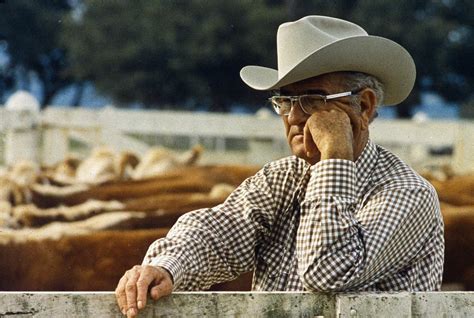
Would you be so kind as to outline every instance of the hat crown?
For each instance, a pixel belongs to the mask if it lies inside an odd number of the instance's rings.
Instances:
[[[282,24],[279,28],[277,34],[278,73],[280,77],[285,74],[306,57],[321,48],[327,45],[346,38],[358,36],[368,36],[367,32],[359,26],[351,22],[335,18],[322,16],[308,16],[299,20]]]
[[[375,77],[383,84],[384,92],[383,104],[388,105],[394,105],[404,101],[412,89],[416,78],[416,68],[412,57],[401,45],[389,39],[377,36],[370,35],[361,27],[353,23],[335,18],[320,16],[308,16],[297,21],[282,24],[278,29],[277,40],[278,69],[252,65],[245,66],[240,73],[241,77],[246,84],[257,90],[266,90],[275,89],[313,77],[333,72],[349,71],[369,74]]]

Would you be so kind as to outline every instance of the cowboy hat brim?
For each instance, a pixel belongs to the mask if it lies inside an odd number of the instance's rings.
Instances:
[[[385,38],[376,36],[355,36],[336,41],[322,47],[308,55],[291,68],[284,74],[279,75],[277,70],[253,65],[242,68],[240,75],[243,81],[249,86],[257,90],[271,90],[312,77],[332,72],[345,71],[363,72],[375,76],[384,86],[384,105],[394,105],[400,103],[408,96],[412,89],[416,78],[416,70],[414,61],[408,52],[401,46],[395,42]]]

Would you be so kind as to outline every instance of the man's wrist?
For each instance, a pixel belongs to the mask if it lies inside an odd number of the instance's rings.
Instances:
[[[168,269],[162,266],[156,266],[159,270],[163,272],[171,281],[174,285],[174,280],[173,276]]]
[[[322,161],[311,167],[311,177],[308,185],[308,189],[306,197],[307,200],[313,200],[325,196],[332,196],[355,197],[356,193],[355,187],[356,179],[356,164],[352,161],[341,159],[329,159]]]
[[[321,151],[321,160],[334,159],[340,159],[354,161],[353,152],[353,148],[352,144],[348,144],[345,142],[339,142],[335,141],[333,142],[329,142],[327,147],[324,147]]]
[[[348,150],[344,149],[333,149],[323,152],[321,152],[321,160],[336,159],[340,159],[354,161],[353,158],[353,153],[352,149]]]
[[[184,270],[182,265],[178,258],[171,256],[165,255],[161,255],[152,260],[149,265],[153,266],[158,267],[166,271],[169,275],[173,283],[175,288],[180,283]]]

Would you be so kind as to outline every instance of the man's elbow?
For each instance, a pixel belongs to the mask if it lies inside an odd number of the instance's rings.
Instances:
[[[315,279],[314,277],[310,277],[310,275],[304,275],[302,278],[302,283],[306,290],[313,292],[318,292],[327,293],[338,292],[342,291],[347,290],[346,285],[341,281],[337,280],[319,279]]]
[[[307,270],[301,273],[300,274],[300,278],[305,289],[312,292],[319,292],[328,293],[345,291],[349,291],[354,289],[355,278],[355,274],[353,270],[343,272],[335,273],[336,272],[324,274],[326,275],[320,274],[324,271],[320,269],[315,269],[311,270]]]

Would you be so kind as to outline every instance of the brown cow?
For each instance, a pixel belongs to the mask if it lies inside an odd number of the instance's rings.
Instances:
[[[95,184],[101,184],[106,182],[123,180],[128,172],[127,167],[135,167],[140,162],[137,156],[129,152],[124,152],[117,154],[113,151],[105,147],[94,149],[91,155],[78,165],[74,178],[76,183]]]
[[[77,185],[68,187],[55,187],[48,185],[34,185],[32,188],[32,200],[35,205],[41,208],[51,208],[62,204],[70,206],[83,203],[90,199],[94,199],[103,201],[112,200],[124,201],[128,199],[139,198],[160,194],[171,193],[197,193],[195,192],[208,193],[216,184],[225,183],[234,186],[238,185],[246,178],[256,173],[258,167],[224,165],[222,166],[194,166],[184,167],[177,170],[171,171],[160,176],[141,180],[132,180],[106,183],[101,185],[89,186]],[[75,189],[68,190],[72,187]]]
[[[460,206],[465,205],[474,205],[474,175],[457,175],[447,178],[446,180],[432,179],[430,181],[433,185],[437,191],[440,201],[448,203],[452,205]]]
[[[54,221],[68,222],[82,220],[101,213],[108,213],[114,211],[129,211],[150,212],[159,211],[164,218],[167,225],[172,225],[183,213],[201,208],[214,206],[222,203],[234,188],[233,186],[226,184],[218,184],[213,187],[209,193],[166,193],[137,198],[128,199],[124,198],[122,202],[116,200],[104,201],[91,199],[83,203],[72,206],[64,206],[42,209],[32,204],[26,205],[21,205],[13,208],[13,215],[17,223],[29,227],[36,227],[44,225]]]
[[[190,150],[181,154],[177,154],[170,150],[162,147],[151,148],[136,167],[132,174],[132,178],[136,180],[162,175],[163,173],[183,167],[187,166],[194,165],[200,157],[203,151],[203,146],[197,145]]]
[[[9,291],[109,291],[113,290],[124,271],[141,262],[149,245],[155,240],[166,235],[168,228],[159,228],[157,229],[149,229],[118,231],[105,231],[80,235],[68,235],[58,239],[32,240],[0,245],[0,290]],[[243,275],[234,281],[216,285],[210,290],[250,290],[251,273]]]
[[[445,224],[445,263],[443,283],[453,283],[462,284],[466,290],[474,290],[474,205],[468,206],[457,206],[441,203],[441,209]]]
[[[58,239],[30,240],[0,245],[0,290],[9,291],[41,291],[109,291],[113,290],[122,273],[135,264],[140,263],[149,245],[156,239],[166,235],[168,228],[125,231],[106,231],[83,235],[67,235]]]
[[[8,230],[0,233],[0,288],[4,290],[112,290],[123,271],[131,266],[140,262],[150,243],[157,238],[162,236],[183,212],[200,208],[213,206],[222,202],[232,189],[259,169],[255,167],[221,166],[207,166],[205,167],[188,167],[148,180],[112,182],[98,186],[83,186],[57,187],[38,184],[32,187],[33,200],[40,207],[16,207],[15,213],[25,224],[38,226],[54,220],[71,221],[71,222],[54,222],[37,229]],[[249,290],[251,275],[247,274],[237,281],[216,286],[214,290]],[[103,200],[121,200],[107,202],[87,201],[92,198]],[[119,206],[103,207],[102,204],[122,204]],[[163,228],[166,230],[147,230],[143,228]],[[125,212],[110,212],[121,209]],[[95,213],[106,213],[90,217]],[[74,205],[71,211],[67,205]],[[141,229],[131,231],[132,227]]]

